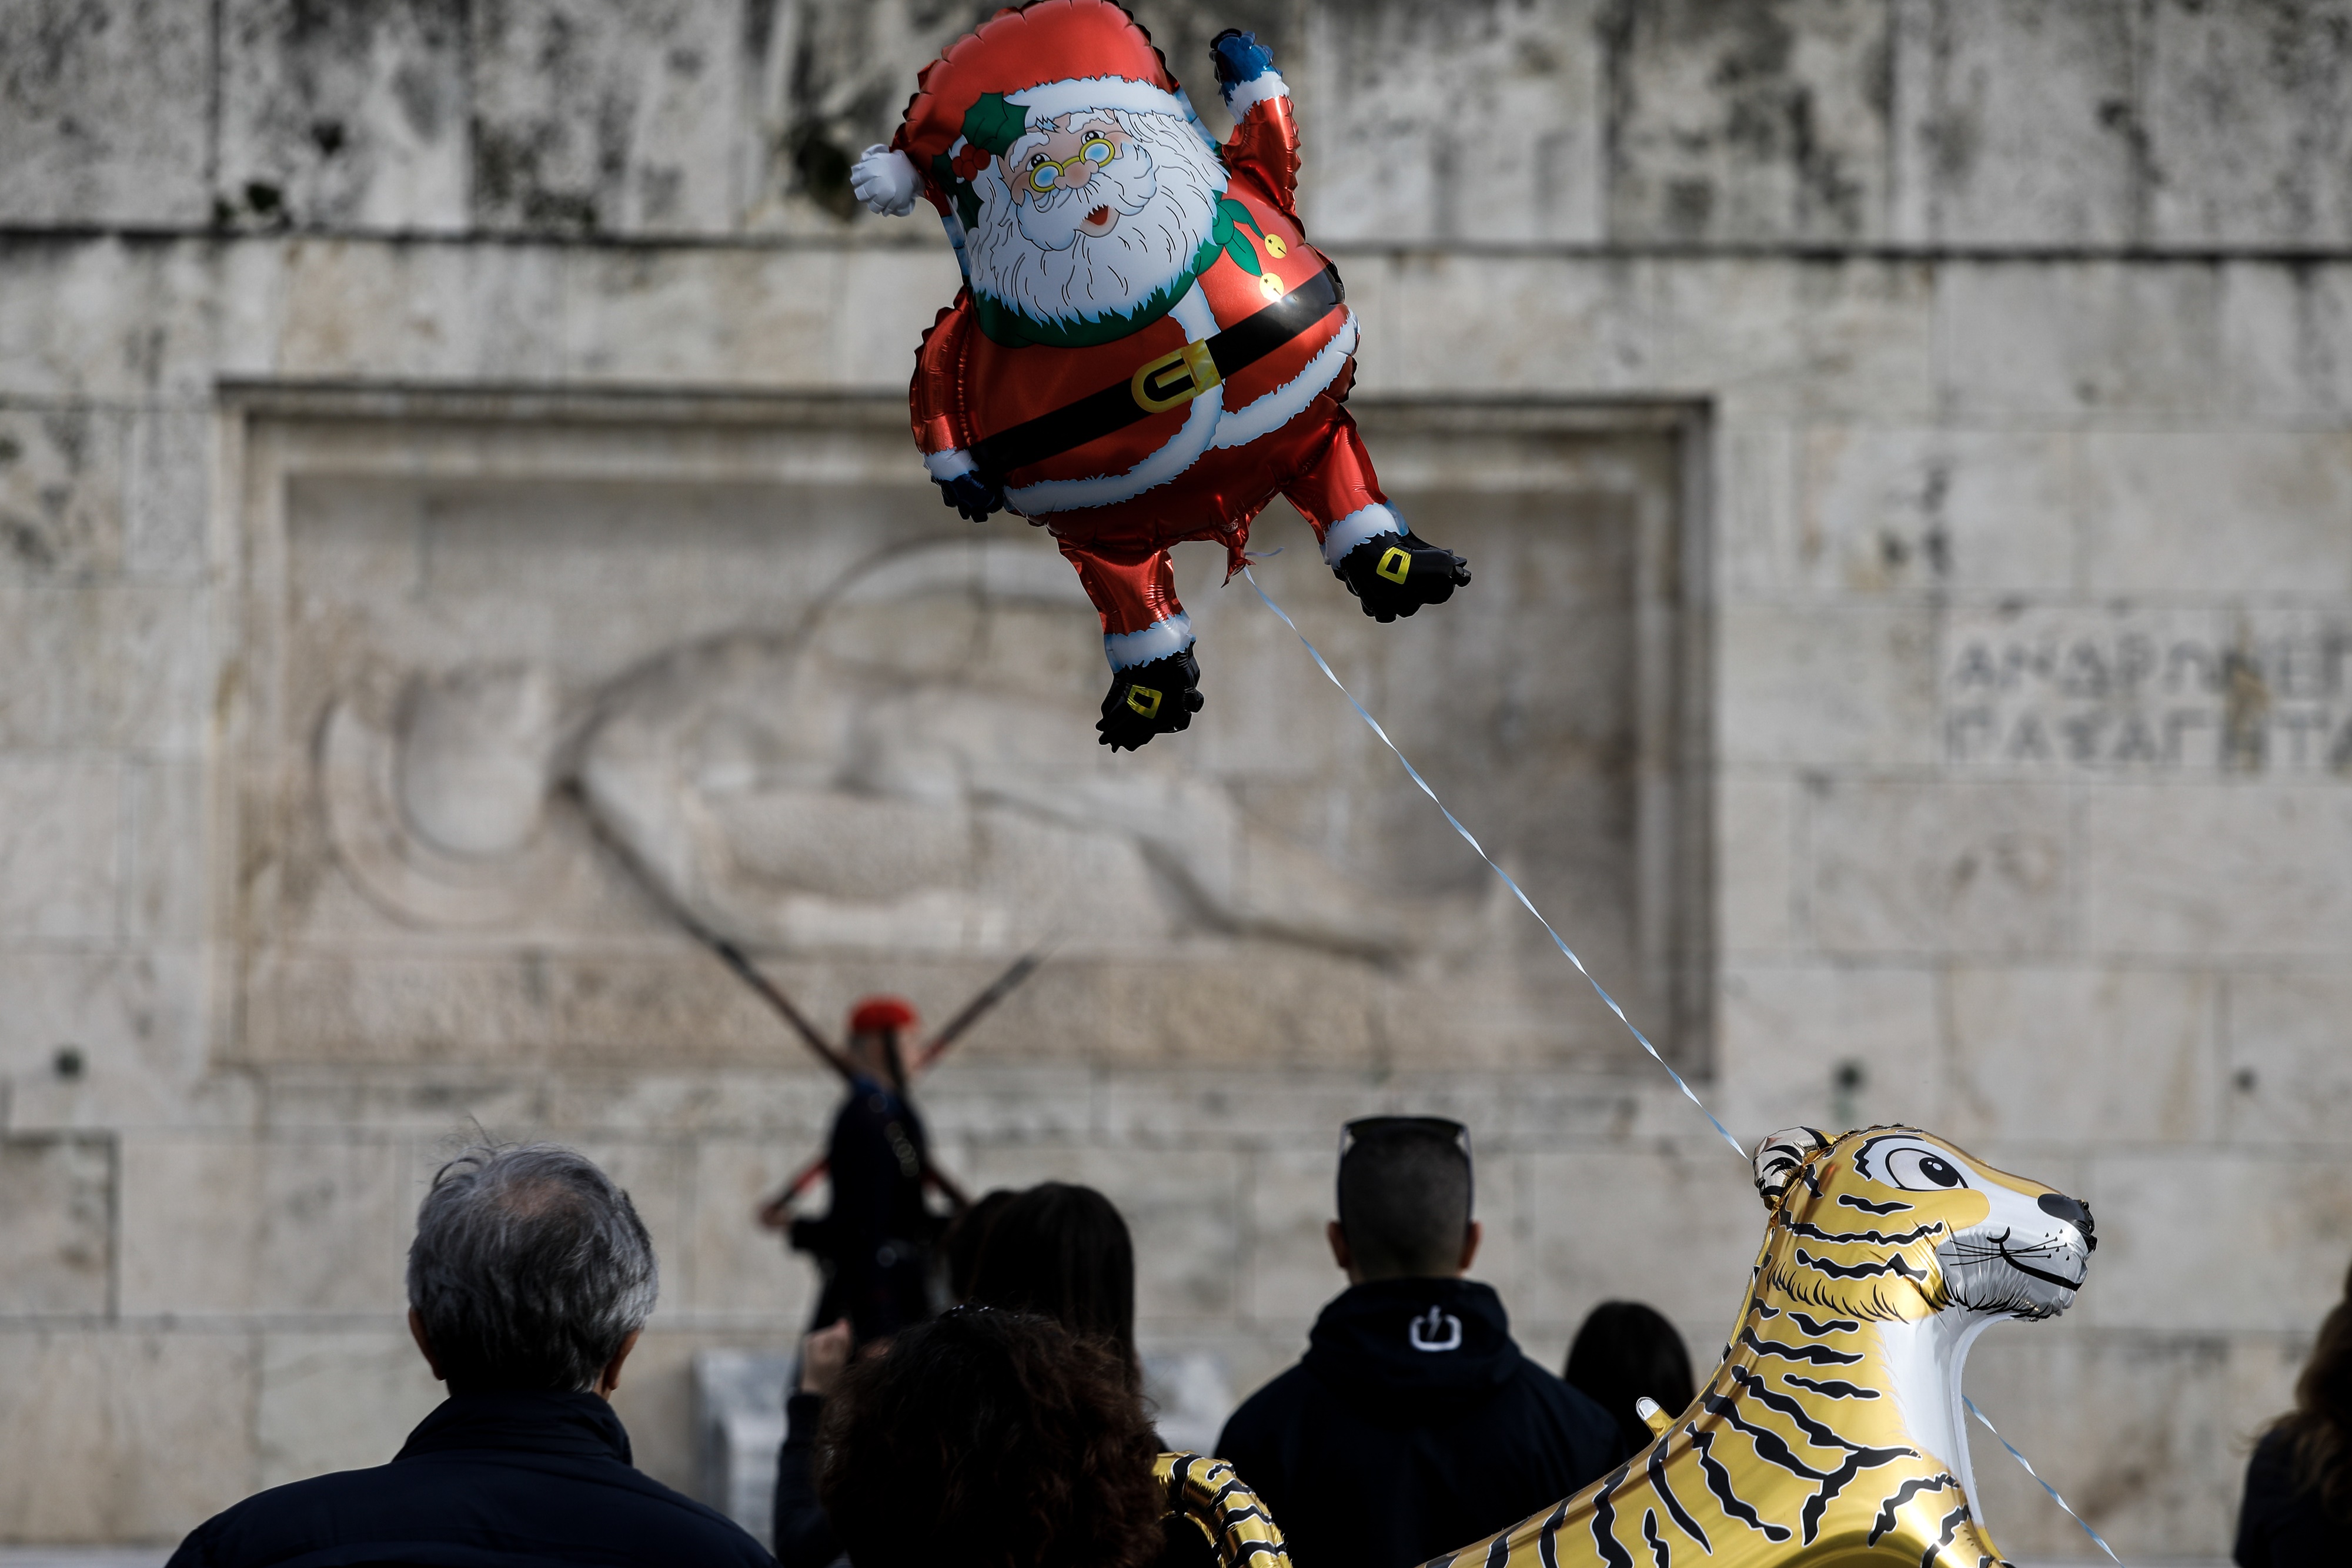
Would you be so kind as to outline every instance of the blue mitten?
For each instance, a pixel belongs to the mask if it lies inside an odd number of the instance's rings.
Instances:
[[[1223,99],[1230,106],[1235,87],[1253,80],[1274,68],[1270,51],[1257,44],[1254,33],[1228,28],[1215,37],[1210,45],[1215,74]]]

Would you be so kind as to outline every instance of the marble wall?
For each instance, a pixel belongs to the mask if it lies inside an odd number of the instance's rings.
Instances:
[[[1747,1138],[1793,1121],[1916,1120],[2092,1201],[2105,1244],[2074,1313],[1990,1334],[1972,1363],[1979,1402],[2129,1557],[2221,1553],[2248,1433],[2278,1407],[2352,1247],[2352,251],[2341,0],[1694,0],[1350,5],[1142,7],[1185,76],[1220,26],[1255,26],[1281,55],[1307,128],[1306,217],[1340,261],[1365,330],[1358,394],[1382,455],[1500,564],[1566,549],[1558,571],[1501,570],[1383,643],[1294,549],[1263,574],[1381,711],[1440,758],[1510,716],[1452,713],[1442,668],[1487,701],[1561,638],[1592,652],[1529,710],[1615,758],[1555,795],[1458,786],[1551,911]],[[164,1540],[256,1486],[383,1458],[435,1396],[400,1329],[400,1256],[421,1180],[467,1122],[586,1146],[638,1195],[665,1260],[665,1299],[620,1403],[649,1470],[688,1483],[688,1361],[698,1347],[787,1344],[808,1282],[748,1216],[820,1137],[830,1091],[660,917],[660,889],[691,884],[766,932],[778,969],[820,1013],[892,984],[938,1015],[995,966],[997,946],[806,938],[812,869],[667,883],[597,858],[577,782],[542,748],[625,670],[720,632],[786,631],[867,539],[954,532],[892,449],[892,399],[954,269],[927,225],[848,215],[842,176],[972,6],[780,0],[497,0],[323,10],[271,0],[31,0],[0,9],[0,1539]],[[1135,1221],[1150,1344],[1219,1354],[1237,1392],[1285,1363],[1337,1278],[1318,1253],[1337,1123],[1380,1106],[1451,1111],[1478,1137],[1490,1273],[1545,1360],[1600,1298],[1641,1295],[1713,1343],[1758,1231],[1743,1171],[1540,952],[1255,601],[1195,562],[1185,589],[1213,641],[1208,727],[1137,759],[1246,823],[1267,863],[1433,897],[1479,978],[1457,1006],[1435,959],[1394,984],[1348,942],[1233,936],[1243,906],[1164,905],[1153,936],[1212,981],[1075,954],[931,1080],[924,1104],[965,1181],[1092,1180]],[[1030,657],[1049,734],[1089,683],[1082,611],[987,588],[1034,539],[997,524],[951,593]],[[1992,1528],[2012,1554],[2082,1555],[2089,1545],[1990,1444],[1976,1461]],[[1506,425],[1505,483],[1464,496]]]

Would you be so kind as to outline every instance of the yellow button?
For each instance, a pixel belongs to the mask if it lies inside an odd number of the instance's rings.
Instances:
[[[1258,281],[1262,292],[1269,300],[1280,298],[1286,291],[1283,281],[1272,272],[1262,274]]]
[[[1287,252],[1287,245],[1279,235],[1268,235],[1265,242],[1268,252],[1277,259],[1284,257]]]

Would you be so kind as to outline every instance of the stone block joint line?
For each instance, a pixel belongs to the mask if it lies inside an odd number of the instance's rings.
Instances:
[[[1508,873],[1492,859],[1379,723],[1348,688],[1288,613],[1258,584],[1251,569],[1244,565],[1243,574],[1264,604],[1297,636],[1317,666],[1395,758],[1416,787],[1428,797],[1448,823],[1510,891],[1612,1013],[1746,1165],[1750,1154],[1703,1103],[1682,1075],[1662,1055]],[[2122,1563],[2103,1537],[2064,1501],[2063,1497],[1963,1395],[1967,1408],[2119,1568]]]

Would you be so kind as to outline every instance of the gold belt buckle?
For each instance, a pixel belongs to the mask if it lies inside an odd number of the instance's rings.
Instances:
[[[1221,383],[1222,379],[1206,341],[1193,341],[1144,364],[1132,376],[1129,388],[1135,402],[1147,413],[1155,413],[1185,403]]]

